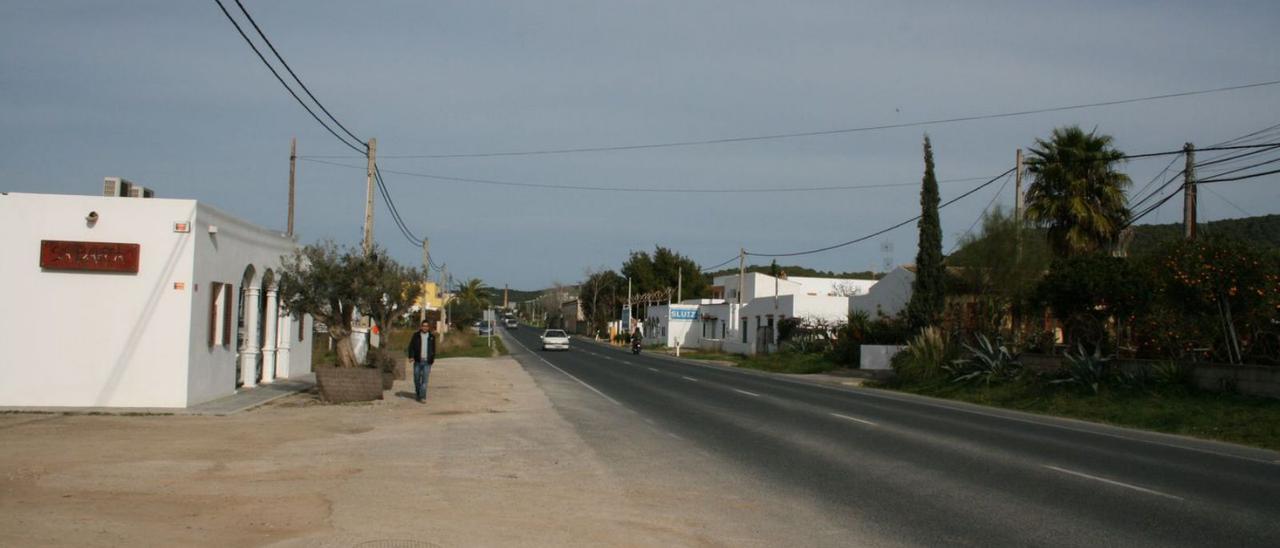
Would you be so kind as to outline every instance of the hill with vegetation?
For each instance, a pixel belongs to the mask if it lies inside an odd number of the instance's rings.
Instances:
[[[818,270],[796,265],[780,265],[779,269],[788,276],[828,278],[863,279],[869,280],[882,278],[885,274],[868,271],[848,272],[839,272]],[[748,272],[767,274],[771,271],[771,265],[749,265],[744,269]],[[735,275],[740,271],[736,268],[727,268],[706,274],[711,278],[718,276]]]

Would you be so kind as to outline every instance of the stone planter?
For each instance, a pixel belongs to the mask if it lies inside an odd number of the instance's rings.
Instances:
[[[330,403],[340,403],[376,400],[383,399],[383,377],[382,372],[376,369],[364,367],[344,368],[328,366],[315,367],[316,382],[322,399]]]
[[[382,390],[386,391],[391,389],[395,380],[395,373],[390,371],[381,371]]]
[[[897,345],[871,345],[865,344],[860,346],[860,369],[865,370],[891,370],[891,366],[890,362],[894,355],[906,348],[905,346]]]

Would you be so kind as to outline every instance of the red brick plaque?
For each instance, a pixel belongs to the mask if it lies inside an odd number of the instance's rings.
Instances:
[[[45,269],[137,273],[139,268],[140,245],[129,243],[91,242],[41,240],[40,267]]]

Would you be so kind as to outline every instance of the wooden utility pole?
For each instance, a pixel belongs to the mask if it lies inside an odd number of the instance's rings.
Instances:
[[[744,290],[745,266],[745,249],[740,247],[739,268],[739,274],[737,294],[737,304],[741,305],[743,301],[742,295]]]
[[[291,146],[289,168],[288,191],[288,207],[286,235],[292,237],[294,233],[295,209],[295,192],[296,154],[296,137],[291,140]]]
[[[1015,176],[1015,214],[1014,219],[1020,229],[1025,211],[1025,199],[1023,189],[1023,158],[1022,149],[1018,148],[1016,151]]]
[[[682,301],[682,274],[683,270],[681,267],[678,271],[678,276],[677,299],[677,305]]]
[[[450,318],[448,313],[451,302],[450,286],[451,280],[448,275],[447,263],[442,263],[441,267],[441,271],[438,279],[442,282],[444,287],[442,293],[443,297],[442,316],[446,333],[448,330]]]
[[[1196,181],[1194,169],[1195,165],[1195,149],[1193,143],[1186,143],[1183,150],[1185,157],[1184,188],[1184,209],[1183,213],[1184,237],[1188,240],[1194,240],[1196,236],[1196,202],[1197,198],[1196,191]]]
[[[430,267],[429,244],[429,238],[423,238],[423,263],[424,285],[427,280],[429,280],[431,271]],[[430,297],[424,293],[422,297],[423,301],[423,305],[420,314],[420,322],[426,321],[427,306]]]
[[[363,239],[363,250],[366,257],[372,252],[373,248],[374,194],[376,158],[376,138],[370,138],[368,142],[367,167],[367,189],[364,230]]]

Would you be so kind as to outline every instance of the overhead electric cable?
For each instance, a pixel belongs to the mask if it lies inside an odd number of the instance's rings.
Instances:
[[[1273,174],[1280,173],[1280,169],[1234,177],[1217,177],[1196,181],[1196,184],[1202,184],[1237,181],[1246,180]]]
[[[292,69],[262,30],[240,0],[234,0],[241,11],[280,63],[318,107],[340,128],[348,135],[367,148],[367,143],[344,126],[315,96]]]
[[[965,237],[969,235],[977,225],[985,217],[987,213],[996,202],[1012,178],[1012,173],[1005,176],[1004,181],[995,193],[993,194],[992,198],[979,214],[975,220],[962,235],[957,238],[948,254],[949,255],[953,254],[960,246]]]
[[[363,155],[367,153],[358,147],[350,143],[335,131],[312,110],[285,81],[243,30],[239,24],[226,9],[221,0],[215,0],[221,10],[258,57],[297,102],[319,123],[330,133],[341,142],[348,147]]]
[[[729,259],[714,266],[701,269],[701,272],[705,273],[713,271],[730,263],[735,260],[739,259],[739,255],[735,255]]]
[[[825,191],[853,190],[917,186],[919,183],[887,183],[855,185],[812,187],[793,187],[726,189],[706,189],[673,187],[661,188],[611,187],[533,183],[447,176],[387,169],[385,173],[421,178],[458,182],[506,186],[571,190],[646,193],[729,193],[733,194],[750,193],[816,192]],[[301,158],[306,161],[351,169],[365,169],[364,167],[310,158]],[[968,182],[987,179],[984,177],[970,177],[966,178],[942,180],[938,183],[949,183]]]
[[[697,146],[846,134],[891,129],[947,124],[980,120],[1016,117],[1027,115],[1102,107],[1215,93],[1278,85],[1280,80],[1273,80],[1239,85],[1164,94],[1116,100],[1007,112],[933,119],[901,123],[875,125],[836,129],[695,140],[688,140],[628,145],[596,146],[533,150],[469,153],[384,155],[384,158],[417,158],[424,159],[471,158],[604,152]],[[346,157],[330,155],[314,155],[310,157]]]
[[[891,226],[858,238],[837,244],[815,249],[795,252],[781,253],[768,253],[748,252],[744,253],[749,256],[770,257],[787,257],[819,253],[865,241],[920,219],[922,215],[918,215],[912,218]],[[1017,167],[1013,167],[1000,174],[954,198],[938,206],[939,210],[982,189],[1014,171]]]

